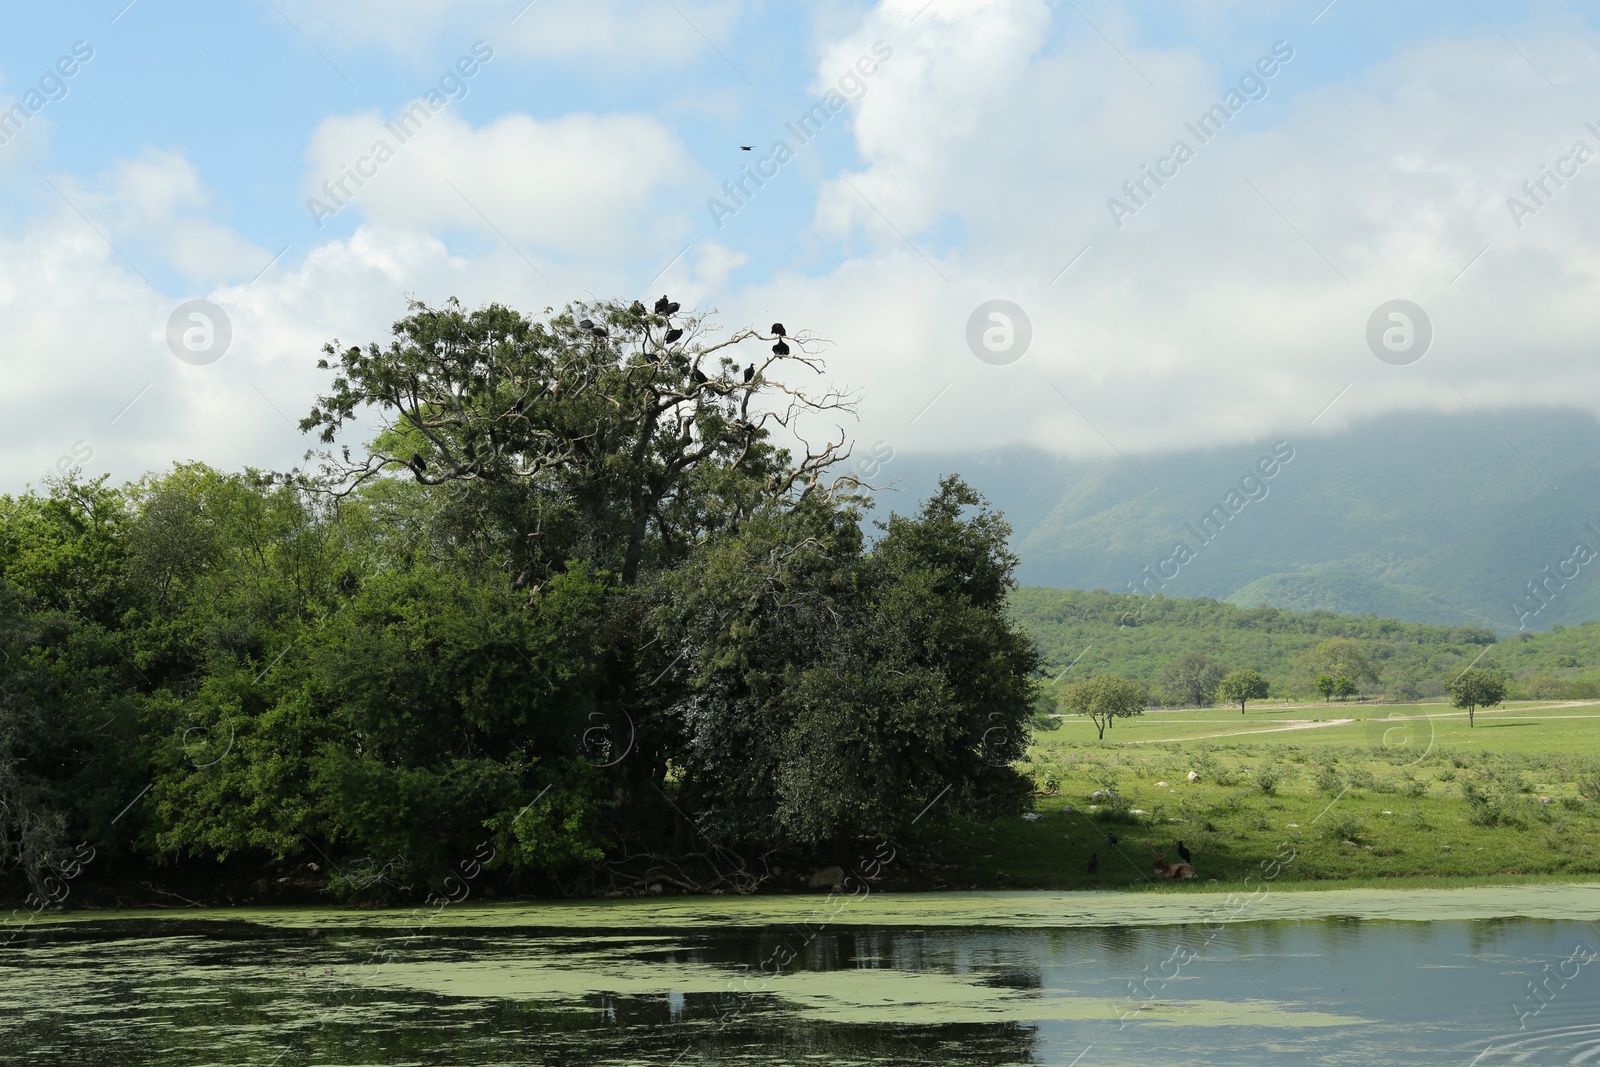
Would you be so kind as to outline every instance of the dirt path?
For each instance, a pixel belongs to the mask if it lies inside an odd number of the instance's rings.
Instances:
[[[1182,738],[1140,740],[1120,743],[1127,744],[1172,743],[1235,736],[1331,727],[1345,725],[1359,721],[1353,718],[1343,718],[1325,721],[1307,721],[1269,728],[1198,735]]]

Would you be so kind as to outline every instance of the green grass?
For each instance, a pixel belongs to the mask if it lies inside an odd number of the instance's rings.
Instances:
[[[937,845],[950,865],[945,880],[951,888],[1130,888],[1155,886],[1151,848],[1176,861],[1175,840],[1182,839],[1194,855],[1198,887],[1268,880],[1277,888],[1392,885],[1397,878],[1448,886],[1530,880],[1571,881],[1600,873],[1600,704],[1569,706],[1537,702],[1479,711],[1472,729],[1463,713],[1444,705],[1324,705],[1253,708],[1242,718],[1236,708],[1152,713],[1116,724],[1101,743],[1087,720],[1061,719],[1059,729],[1038,732],[1023,768],[1041,788],[1053,777],[1060,794],[1035,799],[1037,817],[946,824]],[[1109,786],[1118,797],[1096,803],[1089,794]],[[1085,873],[1091,851],[1101,858],[1097,875]]]

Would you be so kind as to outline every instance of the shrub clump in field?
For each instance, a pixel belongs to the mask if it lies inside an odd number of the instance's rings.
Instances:
[[[1322,831],[1323,835],[1333,840],[1360,844],[1368,831],[1366,823],[1350,813],[1341,813],[1324,824]]]
[[[1519,821],[1509,807],[1505,797],[1491,793],[1468,779],[1461,783],[1461,791],[1468,807],[1468,821],[1474,825],[1486,827],[1518,825]]]
[[[1315,782],[1316,788],[1323,793],[1332,795],[1339,793],[1344,787],[1344,780],[1334,767],[1330,765],[1324,765],[1318,771]]]
[[[1269,796],[1276,795],[1277,788],[1283,777],[1282,773],[1276,765],[1271,763],[1265,763],[1256,768],[1254,780],[1261,792]]]
[[[1600,771],[1579,775],[1576,780],[1576,785],[1579,795],[1589,800],[1600,801]]]

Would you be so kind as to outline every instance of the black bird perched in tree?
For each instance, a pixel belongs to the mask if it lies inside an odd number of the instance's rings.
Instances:
[[[784,341],[780,340],[772,346],[773,353],[779,356],[785,356],[789,354],[790,350],[788,345]]]
[[[684,331],[680,328],[672,328],[667,331],[663,339],[664,343],[672,343],[678,340],[682,337]]]
[[[755,369],[752,362],[745,370],[743,374],[743,379],[745,383],[749,383],[753,378],[755,374]]]
[[[631,311],[636,314],[644,314],[646,311],[645,306],[639,301],[635,299],[630,306]]]
[[[710,379],[697,367],[692,370],[692,379],[697,384],[706,384]]]
[[[593,329],[594,325],[591,319],[585,318],[578,323],[579,327],[587,331]]]
[[[1108,844],[1113,846],[1117,845],[1119,840],[1114,833],[1108,833],[1106,837]]]
[[[663,315],[667,313],[667,309],[669,305],[669,299],[665,294],[654,304],[654,314]]]
[[[1097,872],[1099,864],[1098,853],[1092,853],[1088,864],[1087,873],[1092,874]]]
[[[1184,863],[1192,863],[1192,856],[1189,850],[1180,839],[1177,843],[1177,851]]]
[[[414,454],[410,461],[410,465],[415,472],[420,476],[426,469],[426,462],[420,454]]]
[[[771,327],[770,332],[774,335],[780,337],[786,336],[786,332],[782,323],[774,323]]]

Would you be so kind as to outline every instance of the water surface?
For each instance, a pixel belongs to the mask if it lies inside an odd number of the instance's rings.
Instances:
[[[1543,886],[1493,890],[1269,894],[1242,907],[1214,895],[1000,893],[865,898],[828,907],[822,897],[659,901],[570,906],[447,907],[437,912],[352,913],[317,910],[100,916],[37,923],[0,951],[0,1050],[8,1061],[126,1067],[149,1064],[982,1064],[1455,1064],[1600,1062],[1600,964],[1599,889]]]

